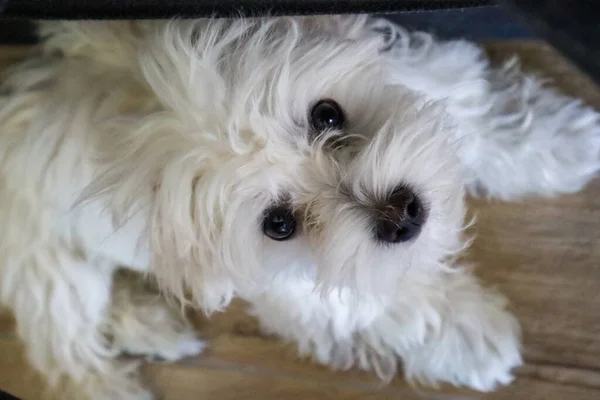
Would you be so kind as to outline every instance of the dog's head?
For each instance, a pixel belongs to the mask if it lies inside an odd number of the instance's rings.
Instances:
[[[153,34],[140,58],[141,73],[161,105],[159,110],[140,121],[129,150],[128,180],[153,180],[149,233],[155,257],[155,273],[164,286],[179,294],[187,285],[196,301],[208,309],[218,308],[236,293],[262,289],[289,277],[314,280],[322,290],[346,288],[366,296],[393,294],[407,269],[435,268],[462,247],[461,231],[464,217],[462,172],[451,145],[442,107],[428,104],[402,86],[388,84],[392,72],[383,58],[381,34],[369,34],[364,18],[281,19],[198,22],[181,21],[162,25]]]

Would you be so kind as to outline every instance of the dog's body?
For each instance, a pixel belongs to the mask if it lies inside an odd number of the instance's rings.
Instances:
[[[152,275],[166,293],[209,312],[222,309],[236,295],[248,300],[265,330],[299,343],[300,351],[331,367],[373,369],[383,380],[392,378],[401,359],[407,379],[429,383],[441,381],[485,391],[512,381],[511,369],[521,363],[518,325],[501,296],[481,287],[470,271],[454,260],[469,243],[462,233],[465,222],[464,190],[512,200],[527,195],[552,195],[580,190],[600,168],[600,122],[596,112],[541,86],[536,79],[521,74],[513,63],[493,71],[477,46],[463,42],[436,43],[428,34],[410,35],[383,21],[354,16],[274,19],[72,23],[43,25],[44,53],[19,66],[6,81],[7,94],[0,98],[0,224],[6,229],[0,248],[0,300],[15,312],[19,335],[26,343],[30,362],[53,384],[63,384],[78,399],[135,399],[152,397],[135,379],[135,364],[117,359],[120,351],[172,360],[200,353],[205,346],[179,312],[127,278],[112,281],[119,265]],[[270,227],[273,207],[290,211],[292,234],[284,239]],[[333,124],[318,130],[321,122]]]

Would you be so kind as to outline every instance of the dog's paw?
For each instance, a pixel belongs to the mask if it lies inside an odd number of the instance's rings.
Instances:
[[[153,303],[135,307],[128,307],[116,318],[111,321],[110,332],[112,346],[115,351],[134,356],[142,357],[149,361],[173,362],[184,358],[196,356],[202,353],[206,346],[206,342],[197,337],[197,333],[193,325],[178,311],[170,308],[166,302],[156,301]]]
[[[163,298],[152,284],[138,274],[130,271],[118,271],[114,278],[113,297],[109,317],[105,322],[105,328],[113,348],[117,352],[143,357],[150,361],[160,361],[171,362],[201,354],[206,347],[206,343],[198,338],[196,330],[181,308]]]
[[[496,321],[500,326],[490,326],[470,330],[470,327],[462,327],[463,332],[457,333],[463,337],[456,338],[458,353],[454,355],[462,362],[453,363],[451,359],[446,368],[454,368],[453,372],[449,370],[451,383],[468,387],[472,389],[485,392],[494,390],[500,386],[509,385],[514,379],[513,370],[522,365],[518,327],[512,316],[507,315],[502,317],[505,321]]]
[[[174,342],[171,346],[164,346],[160,348],[156,348],[154,353],[146,353],[148,358],[153,361],[172,362],[185,358],[197,356],[201,354],[207,346],[207,343],[199,338],[194,337],[187,339],[182,339],[178,342]]]
[[[161,331],[145,332],[145,333],[120,344],[120,350],[124,353],[135,356],[143,356],[147,361],[164,362],[173,362],[184,358],[197,356],[201,354],[207,346],[206,342],[198,338],[193,331],[185,332],[169,331],[163,328]]]
[[[513,315],[492,303],[480,305],[472,310],[472,314],[460,315],[443,329],[437,338],[432,338],[429,345],[408,353],[404,358],[405,372],[409,380],[430,384],[438,382],[445,382],[458,386],[465,386],[478,391],[487,392],[511,383],[514,378],[512,370],[522,365],[519,324]]]

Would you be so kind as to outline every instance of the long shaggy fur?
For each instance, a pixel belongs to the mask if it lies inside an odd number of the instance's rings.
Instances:
[[[173,360],[202,352],[204,345],[173,307],[121,273],[113,276],[119,265],[152,276],[165,294],[209,313],[223,309],[236,295],[249,301],[265,330],[298,343],[300,351],[331,367],[372,369],[385,381],[395,376],[399,361],[408,380],[431,384],[446,382],[487,391],[512,380],[511,370],[521,364],[519,328],[501,295],[482,287],[467,268],[454,261],[470,242],[465,235],[465,192],[514,200],[530,194],[547,196],[580,190],[600,168],[600,126],[597,112],[542,85],[540,80],[520,72],[515,61],[493,70],[478,47],[463,41],[441,43],[425,33],[410,34],[389,22],[360,16],[335,17],[45,23],[39,26],[44,45],[8,75],[0,101],[0,224],[5,230],[0,246],[0,301],[12,308],[31,363],[55,387],[65,387],[74,399],[145,399],[153,396],[137,381],[136,364],[118,359],[121,352]],[[389,246],[373,239],[372,212],[399,186],[411,187],[427,209],[428,216],[417,239]],[[294,239],[279,243],[263,235],[261,227],[265,209],[285,201],[300,218]],[[337,100],[348,118],[346,129],[315,136],[309,119],[310,107],[323,97]]]

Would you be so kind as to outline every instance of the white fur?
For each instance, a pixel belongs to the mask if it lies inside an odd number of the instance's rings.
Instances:
[[[111,300],[112,276],[119,265],[151,275],[165,293],[210,313],[224,308],[235,295],[247,299],[266,330],[298,342],[301,351],[332,367],[373,369],[383,379],[391,379],[402,360],[406,378],[420,383],[447,382],[487,391],[512,380],[511,369],[521,364],[519,329],[502,296],[484,289],[467,269],[452,261],[469,243],[462,233],[465,225],[464,189],[506,199],[571,192],[582,188],[599,169],[600,127],[597,112],[542,86],[537,79],[520,73],[514,63],[492,70],[480,49],[467,42],[440,43],[427,34],[409,34],[385,21],[349,16],[224,20],[46,23],[40,27],[45,40],[40,52],[12,71],[5,84],[6,95],[0,98],[0,225],[6,228],[0,247],[0,300],[15,312],[19,334],[26,344],[31,364],[55,385],[63,382],[73,399],[139,399],[151,396],[137,381],[135,365],[115,358],[120,351],[174,360],[201,352],[204,346],[172,307],[147,296],[131,297],[118,274]],[[430,213],[420,235],[410,242],[386,246],[374,241],[368,209],[400,184],[410,185],[424,201]],[[263,211],[284,197],[304,216],[295,239],[275,243],[261,233]],[[340,102],[349,120],[347,130],[310,139],[308,111],[313,103],[328,96]],[[337,135],[345,135],[347,145],[333,148],[326,143]]]

